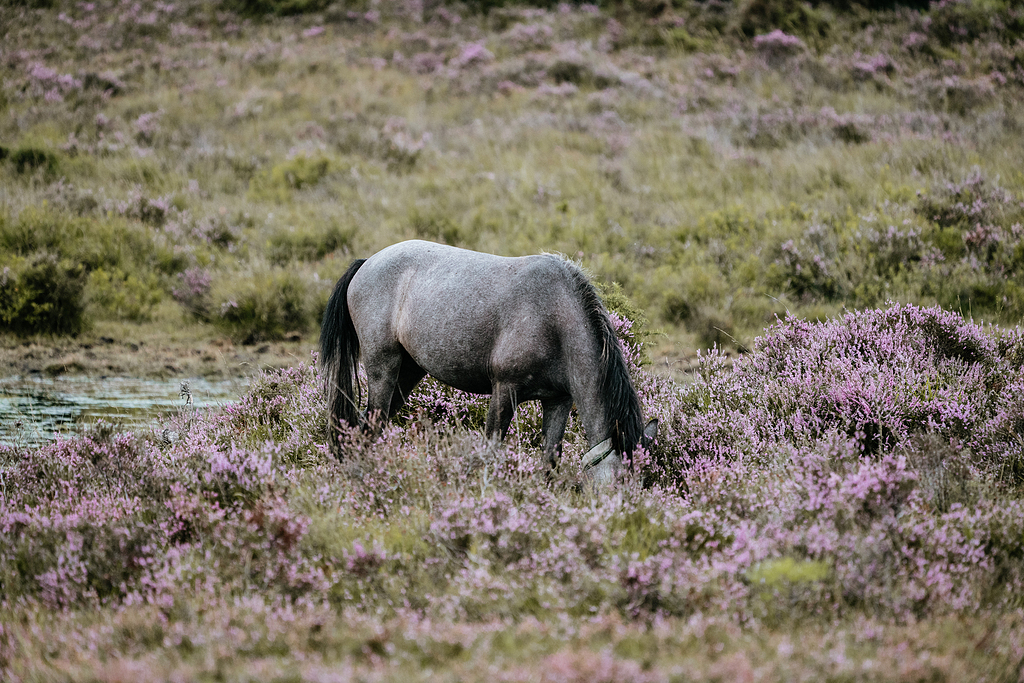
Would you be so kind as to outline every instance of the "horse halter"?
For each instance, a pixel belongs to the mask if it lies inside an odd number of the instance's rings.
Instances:
[[[615,452],[613,446],[611,436],[589,450],[583,457],[583,471],[585,472],[597,466]]]

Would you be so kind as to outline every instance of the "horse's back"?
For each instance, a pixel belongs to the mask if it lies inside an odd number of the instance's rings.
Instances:
[[[513,311],[516,307],[561,293],[566,277],[561,258],[549,255],[507,257],[489,254],[418,240],[411,240],[387,247],[368,259],[354,277],[349,290],[349,300],[353,308],[374,307],[378,310],[399,308],[421,311],[420,315],[452,313],[460,317],[470,317],[487,324],[496,311]],[[463,319],[462,324],[472,326],[475,320]]]

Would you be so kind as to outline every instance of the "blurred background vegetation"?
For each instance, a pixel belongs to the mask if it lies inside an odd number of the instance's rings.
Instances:
[[[690,350],[715,344],[742,350],[770,322],[787,311],[812,319],[895,301],[940,305],[976,319],[1016,325],[1024,314],[1024,109],[1024,11],[1009,1],[616,0],[602,3],[273,0],[72,3],[56,0],[0,0],[0,325],[11,336],[105,334],[131,326],[224,334],[241,343],[314,336],[332,284],[351,261],[402,239],[421,238],[510,256],[554,250],[578,260],[602,282],[615,284],[675,344]]]

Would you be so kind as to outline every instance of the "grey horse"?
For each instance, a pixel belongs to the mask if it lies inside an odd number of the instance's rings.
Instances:
[[[543,450],[550,468],[556,467],[567,422],[575,402],[591,450],[585,455],[585,478],[599,485],[613,481],[621,469],[621,457],[654,437],[658,421],[643,424],[640,403],[606,310],[584,273],[575,264],[555,255],[504,257],[416,240],[391,245],[369,258],[355,260],[335,286],[324,315],[320,338],[320,361],[326,386],[330,448],[341,458],[338,436],[341,424],[381,427],[383,420],[394,417],[416,385],[427,375],[465,392],[491,395],[485,426],[486,437],[504,439],[518,402],[540,399],[543,409]],[[360,416],[357,364],[361,357],[367,374],[368,397],[365,412]]]

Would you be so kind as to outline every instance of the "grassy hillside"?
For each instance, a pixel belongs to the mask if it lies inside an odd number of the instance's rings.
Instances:
[[[941,306],[987,320],[1016,323],[1024,312],[1022,218],[1022,12],[1002,2],[946,2],[870,12],[859,5],[764,0],[740,4],[679,1],[543,7],[423,3],[55,3],[3,5],[1,32],[0,163],[0,315],[8,328],[23,335],[149,324],[168,329],[212,324],[241,343],[314,333],[330,286],[351,258],[413,236],[509,255],[557,250],[578,259],[603,282],[616,281],[659,327],[682,332],[685,346],[748,346],[752,336],[784,311],[815,319],[892,300]]]

